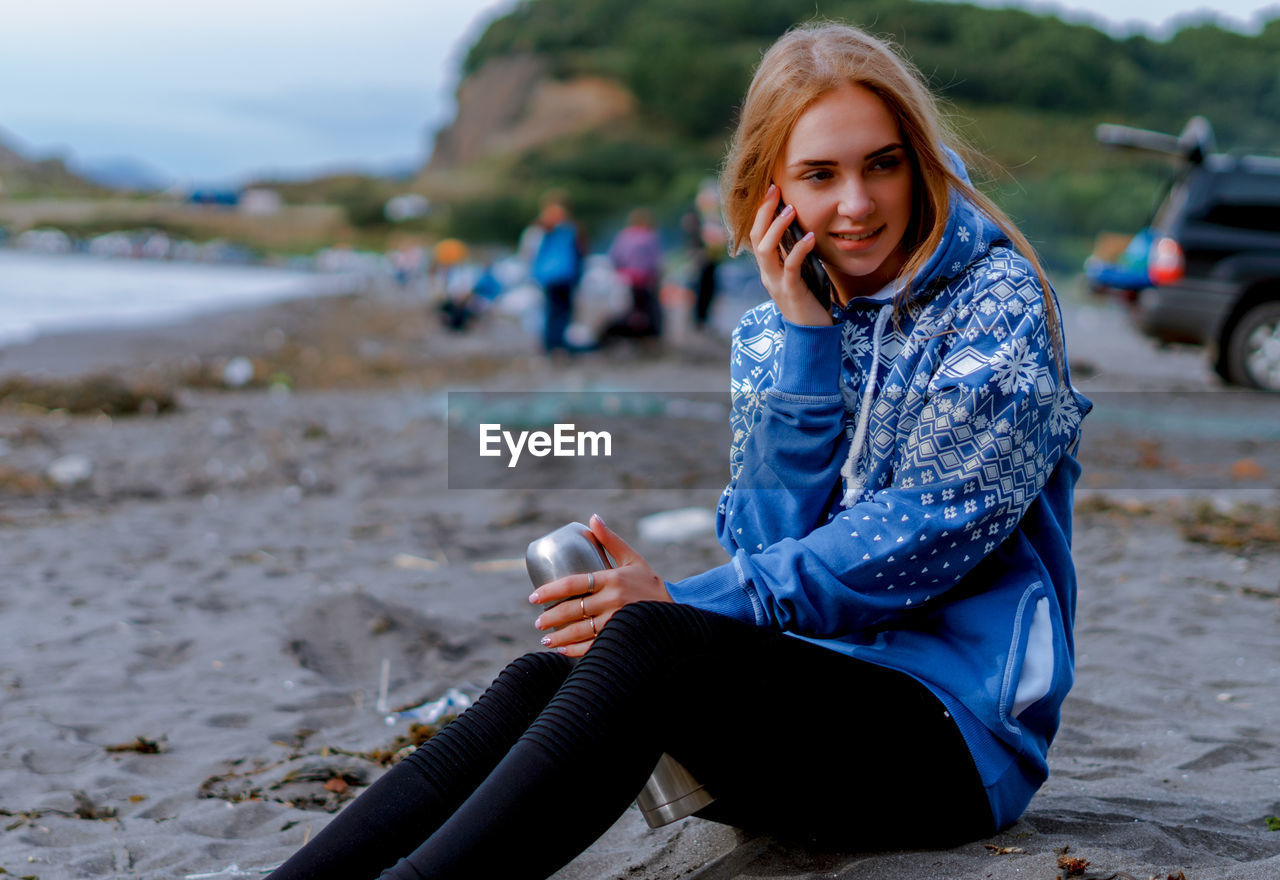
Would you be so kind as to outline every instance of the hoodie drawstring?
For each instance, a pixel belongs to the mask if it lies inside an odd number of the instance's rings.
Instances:
[[[860,466],[860,459],[865,441],[871,406],[873,401],[879,366],[883,333],[888,320],[892,313],[892,302],[885,302],[877,316],[873,333],[873,347],[871,365],[864,391],[855,432],[848,455],[841,469],[841,474],[845,481],[846,488],[841,505],[846,508],[851,507],[861,495],[867,476]]]

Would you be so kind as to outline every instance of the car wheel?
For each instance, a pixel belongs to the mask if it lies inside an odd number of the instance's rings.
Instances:
[[[1242,316],[1231,332],[1227,345],[1226,367],[1229,380],[1237,384],[1272,391],[1280,391],[1280,301],[1267,301],[1254,306]]]

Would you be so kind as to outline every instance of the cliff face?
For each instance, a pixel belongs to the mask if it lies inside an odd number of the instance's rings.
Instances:
[[[461,84],[457,99],[458,109],[454,121],[437,135],[434,149],[424,173],[428,175],[459,169],[483,159],[518,155],[559,138],[605,129],[634,117],[636,103],[633,95],[617,81],[601,77],[580,77],[566,81],[550,78],[543,60],[530,54],[493,58]]]

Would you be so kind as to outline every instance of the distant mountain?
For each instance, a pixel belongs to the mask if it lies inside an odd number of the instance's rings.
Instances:
[[[108,157],[102,158],[73,160],[72,166],[78,174],[91,182],[113,189],[141,191],[156,191],[165,189],[172,185],[174,181],[162,172],[142,161],[127,157]]]
[[[47,158],[33,159],[21,153],[13,143],[13,139],[0,129],[0,197],[15,198],[35,196],[76,197],[101,195],[106,192],[103,187],[69,170],[62,158]]]

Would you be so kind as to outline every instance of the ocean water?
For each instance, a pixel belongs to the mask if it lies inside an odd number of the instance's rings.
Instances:
[[[30,339],[49,332],[167,323],[207,312],[350,290],[354,280],[349,276],[324,275],[273,267],[110,259],[77,254],[58,256],[0,249],[0,346]]]

